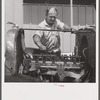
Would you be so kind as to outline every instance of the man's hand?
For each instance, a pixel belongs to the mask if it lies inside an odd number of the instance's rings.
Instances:
[[[42,45],[38,47],[41,49],[39,50],[46,50],[46,46]]]
[[[77,30],[73,28],[71,29],[72,33],[77,33]]]
[[[35,43],[39,48],[41,50],[46,50],[46,46],[43,45],[40,40],[41,40],[40,36],[36,35],[33,37],[33,39]]]

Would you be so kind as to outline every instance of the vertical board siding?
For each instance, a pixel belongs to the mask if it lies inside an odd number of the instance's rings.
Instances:
[[[80,5],[79,10],[79,24],[82,25],[86,25],[85,16],[85,7],[83,6],[81,7]]]
[[[93,9],[92,11],[92,7],[86,7],[86,21],[88,25],[92,25],[93,24],[92,21],[93,20],[92,15],[93,17],[92,13]]]
[[[70,17],[71,19],[70,14],[70,7],[66,6],[64,6],[63,9],[63,22],[68,25],[70,25]]]
[[[58,12],[58,16],[56,17],[62,21],[63,21],[62,18],[63,20],[62,15],[63,17],[62,13],[63,15],[62,11],[63,13],[62,6],[57,6]]]
[[[78,14],[78,7],[76,6],[74,7],[73,8],[73,17],[74,21],[73,19],[73,25],[75,25],[75,26],[79,24],[79,23],[78,19],[79,21],[78,17],[79,19]]]
[[[40,18],[39,22],[40,21],[39,23],[44,20],[46,13],[46,6],[44,5],[39,7],[41,8],[38,10],[40,10],[39,14]]]
[[[24,15],[23,21],[24,23],[22,24],[30,24],[30,6],[29,5],[24,5],[23,7],[24,13],[23,17]]]
[[[92,23],[96,25],[96,11],[94,7],[93,8],[93,13],[94,11],[93,15],[94,13],[93,17],[94,15],[93,21],[94,19],[94,23]]]
[[[31,15],[32,13],[31,18],[31,22],[32,24],[36,24],[40,22],[39,21],[38,18],[39,20],[39,15],[38,8],[39,10],[38,6],[33,6],[32,4],[32,8],[31,11],[32,9],[31,13],[32,11]]]
[[[89,24],[87,25],[91,25],[95,24],[95,10],[93,6],[74,6],[73,9],[73,23],[75,26],[79,25],[79,24],[83,26],[84,25]],[[25,5],[23,6],[24,10],[24,18],[23,16],[24,20],[24,24],[30,24],[28,23],[37,24],[40,22],[45,18],[46,10],[47,6],[45,5],[34,5],[34,4],[30,6],[30,4]],[[58,19],[60,19],[62,21],[66,24],[70,25],[70,6],[64,5],[65,6],[61,5],[57,5],[56,7],[58,8]],[[49,5],[48,8],[52,7],[52,5]]]

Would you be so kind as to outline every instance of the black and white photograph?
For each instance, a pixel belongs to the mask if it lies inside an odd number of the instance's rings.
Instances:
[[[4,81],[7,82],[25,82],[50,83],[85,83],[95,83],[96,81],[96,25],[96,0],[9,0],[5,0],[5,51],[4,55],[5,59],[4,66]]]
[[[99,56],[98,52],[99,44],[98,39],[99,41],[99,15],[99,0],[2,0],[2,34],[1,32],[2,47],[1,56],[2,54],[1,71],[1,76],[2,74],[1,81],[1,94],[2,100],[42,100],[98,100],[99,95],[98,91],[99,77]]]

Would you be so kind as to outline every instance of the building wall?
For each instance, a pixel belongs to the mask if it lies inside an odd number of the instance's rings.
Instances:
[[[5,21],[6,31],[8,31],[12,26],[13,25],[8,25],[7,22],[12,22],[17,24],[21,27],[23,27],[23,0],[5,0]]]
[[[39,24],[45,17],[45,13],[47,6],[44,4],[23,4],[23,0],[6,0],[5,9],[6,7],[5,12],[5,14],[6,18],[5,16],[6,31],[8,31],[11,27],[11,25],[6,24],[8,21],[13,22],[17,24],[21,27],[30,28],[36,28],[37,24]],[[73,22],[74,26],[78,28],[80,26],[85,26],[86,24],[91,25],[95,24],[95,10],[93,6],[91,6],[83,5],[85,6],[75,5],[73,9],[73,18],[74,18]],[[65,32],[67,33],[63,33],[59,34],[61,35],[61,51],[64,53],[68,52],[72,52],[74,51],[75,41],[75,35],[70,33]],[[58,18],[66,24],[70,25],[70,6],[68,5],[56,5],[58,9],[59,12],[58,17]],[[34,43],[32,39],[33,35],[34,35],[34,31],[25,31],[25,43],[27,47],[30,47],[37,48],[37,47]],[[55,6],[53,5],[48,5],[48,7]]]
[[[74,26],[81,24],[79,25],[83,25],[81,26],[88,24],[86,25],[91,25],[95,24],[95,10],[94,6],[90,5],[74,5],[73,8],[73,25],[76,25]],[[45,18],[45,12],[47,8],[47,6],[44,4],[24,4],[23,6],[24,8],[24,12],[23,10],[24,14],[24,18],[23,16],[24,20],[24,24],[37,24]],[[66,24],[70,25],[70,17],[71,19],[70,12],[70,6],[68,5],[64,5],[58,4],[60,5],[56,5],[57,9],[58,7],[58,18]],[[53,5],[48,5],[48,8],[52,7],[50,6],[55,6],[55,5],[51,4]]]

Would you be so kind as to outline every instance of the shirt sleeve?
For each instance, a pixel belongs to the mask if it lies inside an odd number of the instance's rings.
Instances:
[[[57,19],[57,23],[58,29],[64,29],[64,23]]]
[[[40,31],[35,31],[35,34],[33,35],[39,35],[41,38],[43,34],[43,31],[39,30]],[[42,25],[38,25],[36,29],[44,29],[40,26]]]

